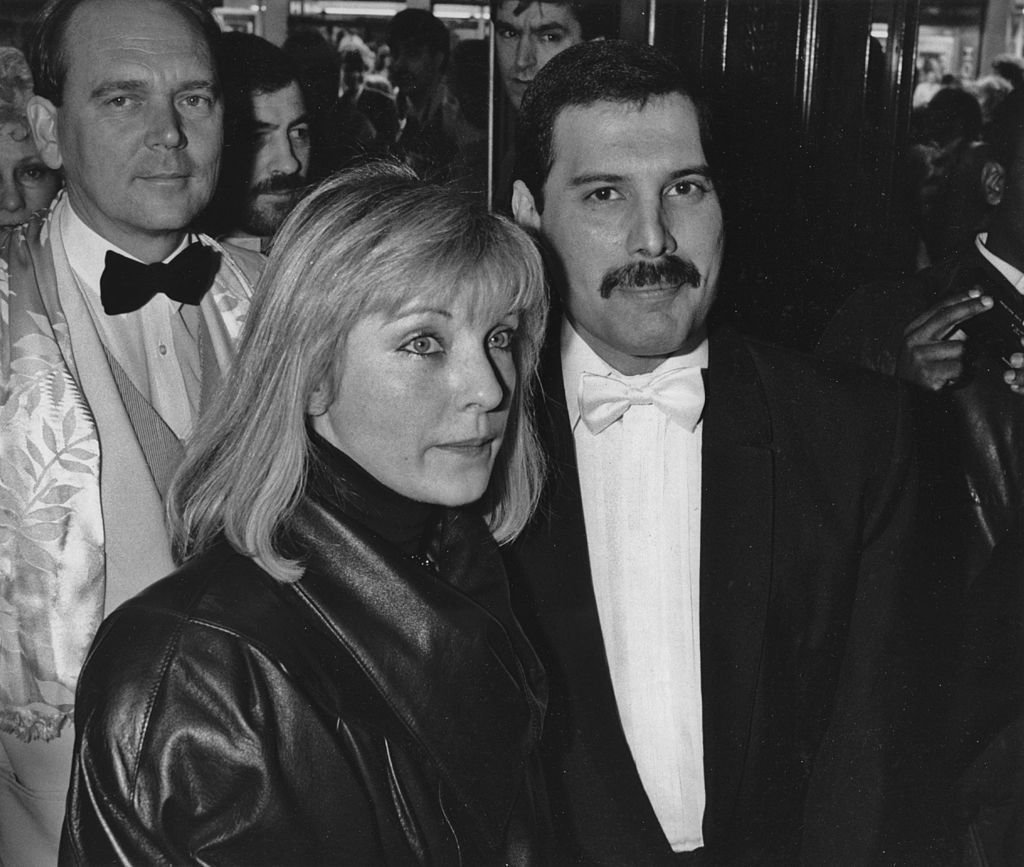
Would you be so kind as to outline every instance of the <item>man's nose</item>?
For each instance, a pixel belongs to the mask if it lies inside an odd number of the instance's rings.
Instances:
[[[301,163],[296,155],[291,139],[286,135],[271,145],[272,151],[268,165],[271,175],[291,175],[297,173],[301,167]]]
[[[532,69],[536,63],[536,51],[532,40],[528,36],[524,35],[518,39],[515,58],[515,66],[517,70],[524,71]]]
[[[175,105],[171,101],[153,100],[147,108],[147,144],[151,147],[161,147],[174,149],[183,147],[188,143],[183,128],[182,119]]]
[[[649,258],[657,258],[675,253],[678,247],[672,228],[660,197],[658,201],[642,202],[638,203],[633,214],[629,238],[630,253]]]

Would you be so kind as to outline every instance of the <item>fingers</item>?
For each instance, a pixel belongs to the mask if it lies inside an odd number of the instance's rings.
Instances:
[[[945,340],[965,321],[993,307],[993,301],[989,296],[983,295],[979,289],[975,288],[943,300],[929,308],[909,323],[904,331],[905,346],[915,346]]]
[[[897,372],[900,377],[930,391],[938,391],[959,380],[964,375],[966,346],[962,341],[941,341],[917,346],[905,346],[898,361]],[[1020,359],[1024,369],[1024,354]],[[1024,374],[1020,382],[1024,387]]]
[[[1017,352],[1012,355],[1009,360],[1010,368],[1004,372],[1003,376],[1004,380],[1013,392],[1024,395],[1024,352]]]

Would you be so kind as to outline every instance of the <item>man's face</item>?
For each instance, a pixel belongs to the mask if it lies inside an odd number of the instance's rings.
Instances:
[[[417,106],[424,106],[440,83],[445,59],[443,53],[433,50],[424,42],[417,40],[405,40],[391,45],[392,57],[390,72],[392,83]]]
[[[210,200],[216,181],[222,141],[222,108],[211,54],[200,32],[174,8],[153,0],[94,0],[76,9],[69,22],[66,49],[68,64],[62,105],[54,109],[45,99],[33,110],[33,129],[44,158],[53,168],[63,164],[70,202],[80,217],[99,234],[147,262],[164,257],[179,243],[184,229]]]
[[[508,97],[518,112],[525,90],[537,73],[553,56],[583,40],[581,26],[566,3],[531,2],[519,15],[514,13],[522,0],[503,0],[497,10],[495,23],[497,60],[499,73]]]
[[[611,102],[566,108],[556,117],[553,134],[553,165],[544,185],[542,214],[522,181],[516,181],[512,205],[518,221],[539,231],[556,253],[564,272],[563,299],[566,313],[582,338],[608,363],[625,375],[652,371],[664,358],[694,349],[703,338],[705,321],[716,291],[724,243],[722,211],[702,146],[694,103],[680,93],[651,98],[643,108]]]
[[[310,141],[309,126],[301,91],[297,83],[293,82],[281,90],[253,96],[255,139],[251,180],[243,229],[254,235],[269,236],[273,234],[303,193],[310,162]]]

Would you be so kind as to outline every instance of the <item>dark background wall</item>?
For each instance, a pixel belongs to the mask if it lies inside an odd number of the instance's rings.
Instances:
[[[747,332],[810,349],[827,320],[853,286],[912,267],[914,247],[900,190],[900,163],[908,136],[918,0],[694,0],[657,5],[654,43],[684,64],[696,67],[715,107],[723,154],[729,249],[719,313],[736,321]],[[888,29],[884,43],[870,34],[879,21]],[[624,19],[624,33],[645,23]]]

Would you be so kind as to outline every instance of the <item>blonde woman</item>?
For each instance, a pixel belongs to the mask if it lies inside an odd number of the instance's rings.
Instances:
[[[450,190],[422,183],[405,168],[375,164],[331,179],[302,201],[283,226],[253,305],[234,371],[215,410],[204,418],[172,492],[171,517],[183,568],[123,606],[105,621],[78,688],[76,756],[61,855],[64,863],[343,864],[531,864],[542,860],[545,819],[533,758],[546,700],[543,672],[512,615],[497,545],[517,535],[536,501],[542,465],[526,409],[546,313],[541,262],[523,232]]]

